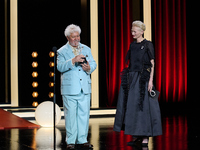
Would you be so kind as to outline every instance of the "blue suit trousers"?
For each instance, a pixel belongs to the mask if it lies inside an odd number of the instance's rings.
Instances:
[[[90,105],[90,95],[92,94],[84,94],[82,90],[81,91],[78,95],[62,95],[63,99],[64,113],[65,118],[66,134],[66,140],[67,144],[82,144],[87,142],[88,131],[89,125]]]

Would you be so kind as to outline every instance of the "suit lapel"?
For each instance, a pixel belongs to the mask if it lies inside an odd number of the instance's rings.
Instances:
[[[66,50],[66,54],[70,56],[70,58],[74,58],[75,56],[70,45],[69,46],[69,42],[65,45],[67,52]]]
[[[85,57],[86,55],[86,53],[84,45],[83,46],[80,42],[80,47],[82,47],[82,53]]]

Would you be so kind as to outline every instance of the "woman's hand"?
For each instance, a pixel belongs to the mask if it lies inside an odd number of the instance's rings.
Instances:
[[[153,81],[151,80],[149,80],[148,87],[148,91],[151,92],[153,87]]]
[[[152,65],[151,69],[149,82],[148,85],[148,91],[151,92],[153,87],[153,82],[154,68],[154,59],[153,59],[150,61]]]

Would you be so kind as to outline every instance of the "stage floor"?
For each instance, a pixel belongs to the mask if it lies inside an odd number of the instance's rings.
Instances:
[[[198,111],[184,111],[178,112],[174,111],[172,112],[168,111],[167,113],[162,113],[163,132],[162,136],[155,137],[150,139],[149,150],[190,150],[199,149],[200,137],[200,119]],[[0,130],[0,150],[29,150],[42,149],[49,150],[54,148],[54,143],[56,146],[56,150],[62,150],[66,149],[65,136],[66,136],[64,124],[64,120],[61,120],[56,129],[56,143],[53,142],[53,128],[28,129],[12,129]],[[88,137],[89,142],[94,145],[94,150],[139,150],[135,147],[127,146],[127,142],[132,140],[131,136],[122,134],[123,132],[118,133],[113,131],[114,117],[108,117],[106,118],[90,118],[89,132]],[[142,150],[148,150],[143,148]],[[31,121],[34,123],[36,121]]]

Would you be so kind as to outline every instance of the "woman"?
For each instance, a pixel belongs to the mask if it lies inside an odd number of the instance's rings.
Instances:
[[[141,142],[144,147],[148,146],[148,141],[149,137],[161,135],[162,133],[160,110],[157,97],[158,97],[158,92],[156,97],[151,96],[150,93],[154,89],[153,85],[154,67],[154,51],[153,44],[149,41],[143,38],[143,34],[146,28],[145,24],[140,21],[134,21],[132,24],[132,30],[131,30],[133,37],[136,41],[132,42],[126,57],[126,61],[129,62],[129,67],[123,70],[121,74],[121,87],[119,93],[117,108],[116,117],[115,115],[114,131],[121,132],[119,131],[124,130],[124,133],[133,136],[133,141],[129,142],[128,141],[128,145],[134,145]]]

